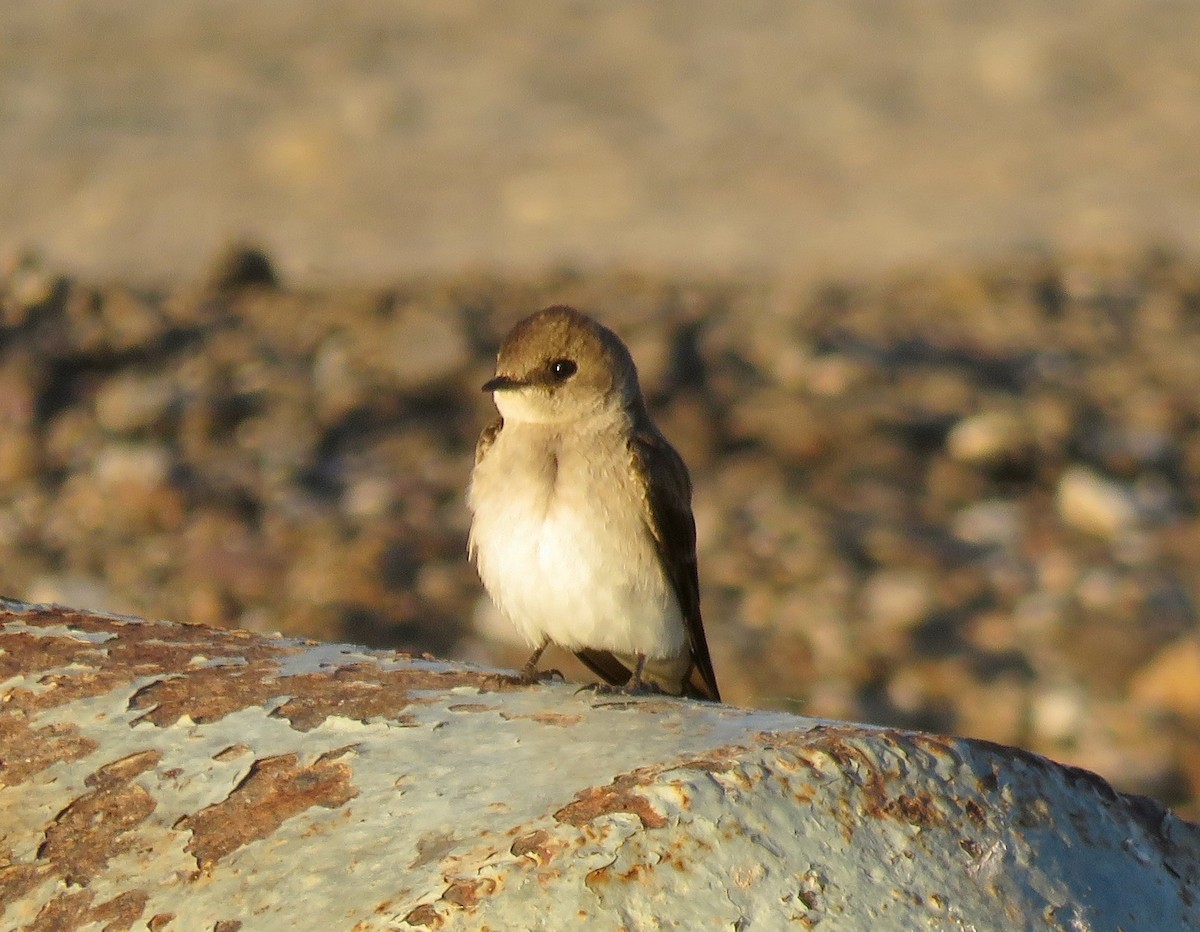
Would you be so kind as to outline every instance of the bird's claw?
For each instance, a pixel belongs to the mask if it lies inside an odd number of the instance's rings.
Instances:
[[[576,691],[576,695],[587,690],[605,696],[651,696],[666,695],[665,691],[656,684],[645,681],[640,681],[636,683],[628,683],[621,685],[617,685],[609,683],[594,683],[585,685]]]

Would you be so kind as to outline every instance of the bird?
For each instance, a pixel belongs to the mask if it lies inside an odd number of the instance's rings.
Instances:
[[[481,387],[492,394],[499,415],[479,435],[467,497],[472,519],[467,549],[492,600],[534,650],[515,682],[531,685],[558,671],[540,672],[537,663],[550,643],[569,650],[604,681],[597,688],[633,694],[662,693],[717,702],[721,700],[701,618],[691,480],[685,463],[649,417],[631,352],[614,332],[574,308],[556,304],[518,321],[501,343],[494,376]]]

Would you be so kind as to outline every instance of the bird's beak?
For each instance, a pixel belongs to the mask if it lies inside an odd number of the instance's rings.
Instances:
[[[522,386],[524,382],[507,376],[497,375],[482,385],[482,391],[487,392],[492,392],[511,389]]]

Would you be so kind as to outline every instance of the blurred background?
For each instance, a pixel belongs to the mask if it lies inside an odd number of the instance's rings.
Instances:
[[[399,273],[459,272],[466,264],[535,271],[560,260],[587,267],[629,262],[708,272],[752,269],[795,273],[819,264],[852,274],[917,261],[976,257],[1031,243],[1081,248],[1139,245],[1149,237],[1195,248],[1200,240],[1200,64],[1195,53],[1200,7],[1182,0],[892,2],[858,0],[638,3],[349,0],[336,6],[305,0],[151,2],[147,0],[16,0],[0,10],[0,244],[36,244],[59,267],[91,274],[163,278],[199,274],[207,255],[233,233],[264,242],[289,280],[389,280]]]
[[[490,606],[465,558],[465,490],[475,437],[492,412],[480,391],[504,330],[538,306],[567,301],[599,316],[629,342],[659,422],[693,468],[706,625],[723,691],[735,703],[991,738],[1046,753],[1200,816],[1200,208],[1200,6],[1175,0],[1044,2],[585,3],[191,2],[20,0],[0,5],[0,592],[14,597],[415,650],[491,663],[518,664],[527,653]]]

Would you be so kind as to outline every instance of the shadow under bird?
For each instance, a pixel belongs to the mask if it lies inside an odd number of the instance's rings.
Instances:
[[[473,517],[468,548],[491,598],[535,650],[516,681],[529,684],[543,678],[536,664],[551,642],[571,651],[606,683],[624,692],[660,692],[716,701],[720,698],[701,619],[690,479],[684,462],[649,419],[630,352],[613,332],[572,308],[556,305],[525,318],[508,333],[499,352],[495,376],[482,387],[492,394],[500,416],[481,432],[467,500]]]

